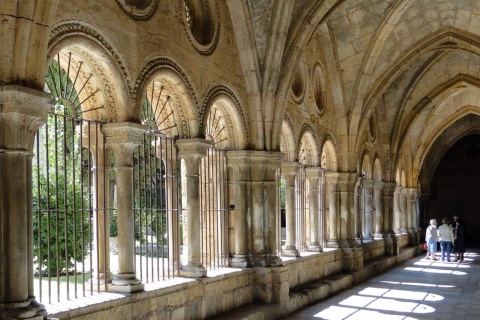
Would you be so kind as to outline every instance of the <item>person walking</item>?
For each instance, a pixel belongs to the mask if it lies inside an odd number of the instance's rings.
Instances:
[[[438,236],[440,241],[441,253],[441,258],[443,262],[445,259],[445,254],[448,262],[450,262],[450,255],[454,239],[454,236],[452,228],[449,224],[449,218],[445,218],[441,220],[443,224],[438,228]]]
[[[426,231],[425,240],[427,244],[427,250],[426,259],[437,260],[435,256],[437,249],[438,234],[437,231],[437,223],[436,219],[431,219],[430,221],[430,225],[427,227]]]

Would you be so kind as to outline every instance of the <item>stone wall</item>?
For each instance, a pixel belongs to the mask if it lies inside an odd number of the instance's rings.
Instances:
[[[364,263],[372,259],[377,258],[385,254],[385,241],[383,240],[375,240],[362,244],[363,254],[363,259]]]
[[[301,302],[296,300],[295,293],[305,286],[311,286],[319,282],[326,284],[308,299],[311,299],[318,295],[325,297],[345,289],[367,278],[384,271],[415,254],[415,250],[406,248],[397,256],[384,256],[385,248],[384,240],[368,242],[362,245],[364,266],[359,271],[344,273],[344,250],[338,249],[314,254],[285,261],[283,266],[270,268],[258,268],[238,269],[227,274],[197,279],[190,282],[154,290],[149,290],[147,285],[146,291],[127,295],[123,298],[118,299],[51,315],[60,319],[90,320],[95,319],[135,319],[139,320],[148,319],[203,319],[227,313],[255,302],[262,306],[276,308],[281,304],[283,312],[276,311],[277,315],[295,310],[295,306],[303,305],[305,301]],[[408,235],[401,235],[398,243],[408,244]]]

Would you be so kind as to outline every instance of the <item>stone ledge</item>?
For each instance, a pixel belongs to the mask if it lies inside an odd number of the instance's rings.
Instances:
[[[383,256],[372,259],[366,263],[361,271],[348,273],[338,273],[328,277],[291,289],[289,295],[289,299],[286,303],[278,304],[265,304],[255,303],[243,306],[231,312],[224,313],[210,319],[212,320],[230,319],[243,320],[249,320],[253,319],[268,320],[279,319],[298,310],[311,304],[316,303],[333,295],[349,288],[363,281],[386,271],[401,264],[411,258],[419,254],[419,247],[404,247],[397,256]]]

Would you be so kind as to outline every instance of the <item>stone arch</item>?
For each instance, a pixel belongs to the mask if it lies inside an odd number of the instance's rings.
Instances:
[[[286,115],[285,115],[282,126],[281,143],[281,152],[285,154],[284,161],[292,162],[297,160],[296,143],[295,135],[293,129],[293,125],[291,119]]]
[[[306,166],[311,167],[315,167],[319,166],[319,156],[320,154],[318,141],[314,132],[310,126],[304,126],[301,132],[300,136],[300,140],[298,144],[298,150],[299,154],[298,157],[299,161]]]
[[[220,146],[224,148],[240,150],[246,148],[248,144],[248,138],[246,122],[242,112],[240,104],[235,94],[227,87],[223,85],[216,85],[209,90],[205,96],[202,111],[202,126],[201,130],[207,139],[214,141],[216,146]],[[222,140],[221,144],[217,145],[216,141]]]
[[[359,130],[365,126],[372,109],[382,100],[382,96],[400,74],[411,66],[413,62],[420,57],[430,52],[440,51],[439,54],[446,49],[460,49],[480,55],[480,39],[472,34],[466,32],[452,27],[445,28],[433,33],[417,42],[412,46],[401,56],[396,59],[391,65],[391,67],[378,77],[376,81],[370,86],[373,89],[365,93],[365,97],[362,103],[355,103],[362,109],[357,111],[353,110],[352,115],[353,115],[350,127],[351,130]],[[426,64],[422,70],[428,69],[428,64]],[[403,99],[406,101],[408,97]]]
[[[373,178],[374,180],[379,182],[382,181],[382,175],[383,177],[382,170],[382,166],[380,158],[378,155],[376,155],[374,160],[373,169]]]
[[[88,117],[115,122],[127,121],[131,116],[129,109],[132,103],[129,85],[129,77],[124,68],[123,63],[116,52],[101,35],[94,31],[90,27],[78,22],[67,21],[53,28],[48,48],[48,60],[58,59],[63,70],[69,68],[79,75],[75,86],[78,92],[84,86],[79,98],[84,101],[89,96],[88,100],[82,106],[82,111],[96,110]]]
[[[167,58],[162,58],[151,59],[144,67],[140,73],[136,83],[137,103],[135,110],[138,118],[140,114],[141,102],[147,92],[153,92],[154,96],[159,96],[163,95],[168,101],[170,111],[167,115],[174,111],[177,133],[180,138],[193,138],[199,136],[198,106],[199,104],[190,81],[180,67],[173,61]],[[159,114],[155,114],[157,121],[163,120]],[[153,90],[152,86],[158,84]]]
[[[326,171],[330,172],[334,172],[338,171],[338,164],[336,148],[332,138],[328,136],[326,136],[323,144],[320,163],[321,167],[325,169]]]
[[[360,174],[366,179],[373,179],[373,168],[370,156],[368,152],[369,151],[364,151],[362,158],[360,169],[361,170]]]
[[[423,192],[430,193],[431,182],[436,169],[452,146],[456,144],[460,140],[470,135],[479,134],[480,136],[480,114],[470,113],[459,119],[458,119],[444,130],[430,147],[421,163],[421,167],[418,174],[418,184]]]

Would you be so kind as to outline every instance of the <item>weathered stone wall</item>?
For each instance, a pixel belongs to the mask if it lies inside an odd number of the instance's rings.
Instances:
[[[385,244],[384,240],[376,240],[366,243],[365,242],[362,246],[363,252],[363,259],[364,263],[372,259],[377,258],[385,254]]]

